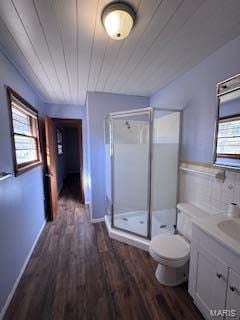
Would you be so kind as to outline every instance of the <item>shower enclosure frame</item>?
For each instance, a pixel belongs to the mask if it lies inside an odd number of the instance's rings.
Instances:
[[[173,112],[179,112],[180,117],[179,130],[179,141],[178,156],[177,161],[179,165],[180,154],[181,136],[182,114],[182,110],[176,109],[146,107],[144,108],[138,108],[124,111],[116,112],[109,113],[105,118],[105,125],[104,127],[106,131],[106,120],[109,119],[109,142],[110,146],[111,180],[111,226],[112,228],[147,240],[151,240],[152,219],[152,170],[153,148],[153,131],[154,111]],[[130,116],[138,114],[149,113],[149,137],[148,160],[148,170],[147,201],[147,235],[142,235],[138,233],[118,227],[114,223],[114,154],[113,131],[113,119],[121,118],[123,115]],[[178,184],[177,184],[177,190],[176,188],[177,200],[179,195]],[[177,215],[176,213],[175,226],[177,221]],[[177,181],[180,179],[177,177]]]

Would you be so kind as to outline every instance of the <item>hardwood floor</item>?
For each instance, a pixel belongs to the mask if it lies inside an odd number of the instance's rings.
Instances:
[[[165,319],[194,320],[203,319],[193,303],[187,292],[187,286],[183,285],[173,288],[163,286],[158,283],[154,275],[156,264],[147,252],[121,243],[109,238],[104,223],[91,224],[88,211],[79,203],[78,196],[80,190],[76,188],[77,182],[72,177],[67,182],[61,194],[59,202],[59,212],[56,220],[46,225],[33,253],[5,316],[4,320],[17,320],[28,319],[32,320],[63,319],[94,319],[109,320],[120,319],[129,320]]]

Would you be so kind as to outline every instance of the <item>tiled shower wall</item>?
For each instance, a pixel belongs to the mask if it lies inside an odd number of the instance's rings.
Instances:
[[[214,176],[210,176],[206,175],[195,172],[193,173],[180,170],[179,179],[179,202],[185,202],[190,203],[211,214],[218,214],[227,213],[227,208],[229,203],[234,202],[238,203],[240,206],[240,173],[233,171],[225,170],[225,180],[223,181],[216,179],[215,174],[224,169],[213,167],[207,167],[199,165],[188,164],[183,162],[180,167],[186,167],[193,170],[208,173]]]

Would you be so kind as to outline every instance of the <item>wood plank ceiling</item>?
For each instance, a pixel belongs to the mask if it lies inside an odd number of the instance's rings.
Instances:
[[[8,57],[12,60],[23,75],[38,91],[46,102],[77,104],[84,105],[87,91],[95,91],[141,95],[149,96],[197,64],[221,46],[240,35],[240,0],[129,0],[137,13],[137,24],[128,38],[122,41],[113,41],[107,35],[100,20],[102,9],[110,0],[0,0],[0,46]]]

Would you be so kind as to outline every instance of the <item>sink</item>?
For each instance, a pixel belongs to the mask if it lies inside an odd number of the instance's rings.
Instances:
[[[230,237],[236,241],[240,242],[240,219],[238,220],[224,220],[218,223],[217,225],[220,230]]]

